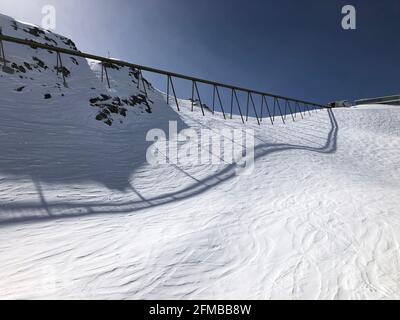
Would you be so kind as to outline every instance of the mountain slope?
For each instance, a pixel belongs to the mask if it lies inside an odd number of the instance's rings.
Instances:
[[[34,63],[33,53],[49,67],[41,72],[36,69],[10,75],[0,71],[0,148],[0,298],[111,298],[134,299],[203,298],[305,299],[400,298],[399,260],[400,112],[399,107],[365,106],[347,109],[321,110],[295,122],[256,125],[254,120],[242,125],[240,119],[224,120],[220,114],[202,116],[197,107],[192,114],[190,101],[180,100],[181,113],[166,104],[164,95],[148,85],[150,112],[147,104],[126,105],[127,115],[109,113],[113,120],[110,127],[96,116],[112,102],[143,94],[138,91],[129,70],[110,69],[112,90],[108,90],[99,78],[98,64],[80,59],[77,66],[63,57],[70,74],[67,78],[68,88],[52,83],[61,80],[52,69],[55,63],[54,55],[6,44],[11,61]],[[145,140],[149,130],[157,128],[169,133],[170,121],[176,121],[179,134],[189,129],[198,133],[207,128],[219,134],[222,130],[253,129],[255,134],[255,168],[242,175],[236,164],[201,162],[149,164],[145,155],[152,143]],[[112,97],[104,101],[89,101],[103,94]],[[202,152],[211,153],[207,145],[202,145]],[[178,148],[184,148],[186,143],[178,140]],[[51,99],[43,99],[46,93],[51,93]],[[22,91],[14,91],[19,86],[26,86]],[[53,40],[61,39],[47,34]],[[24,25],[17,23],[19,31]]]

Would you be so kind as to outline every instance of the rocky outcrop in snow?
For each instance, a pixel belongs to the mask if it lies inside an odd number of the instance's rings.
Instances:
[[[154,90],[147,80],[139,78],[139,70],[132,68],[121,67],[114,64],[104,64],[108,71],[109,78],[112,85],[111,90],[101,79],[101,63],[94,61],[88,61],[82,58],[61,54],[63,66],[58,66],[56,51],[39,49],[34,46],[25,46],[4,42],[8,67],[11,68],[9,73],[0,71],[0,80],[4,89],[20,93],[19,99],[26,98],[28,104],[33,95],[47,100],[52,99],[64,98],[71,104],[71,98],[87,102],[87,107],[96,111],[91,119],[101,121],[110,126],[116,122],[121,123],[132,114],[140,115],[152,112],[153,100],[147,95]],[[3,34],[34,41],[45,44],[77,51],[75,43],[70,39],[52,32],[27,24],[22,23],[4,15],[0,15],[0,26]],[[63,75],[67,85],[63,83]],[[60,101],[56,103],[64,103]]]

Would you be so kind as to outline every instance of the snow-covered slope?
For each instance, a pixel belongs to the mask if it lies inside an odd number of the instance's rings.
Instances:
[[[151,101],[133,106],[128,103],[126,116],[109,113],[113,120],[111,127],[95,118],[104,106],[96,106],[100,101],[89,100],[105,94],[112,97],[111,102],[142,94],[137,89],[129,70],[109,70],[113,88],[110,92],[99,79],[99,67],[80,59],[77,66],[69,59],[64,59],[69,72],[68,87],[54,85],[58,75],[50,70],[30,70],[25,73],[10,75],[0,71],[0,249],[0,298],[121,298],[125,299],[210,298],[301,299],[400,298],[400,211],[400,125],[400,107],[364,106],[346,109],[321,110],[294,123],[258,126],[251,120],[244,127],[238,119],[224,121],[219,114],[202,117],[200,111],[190,112],[190,102],[181,100],[181,113],[166,104],[164,95],[148,86]],[[251,175],[237,174],[236,165],[201,163],[149,165],[146,161],[146,134],[150,129],[158,128],[168,132],[169,121],[177,121],[178,129],[210,130],[251,128],[255,133],[255,166]],[[34,54],[52,69],[56,62],[55,55],[6,44],[6,54],[20,65]],[[1,15],[1,24],[7,25],[7,19]],[[19,86],[26,86],[22,91],[14,91]],[[43,99],[48,92],[53,98]]]
[[[6,59],[10,68],[16,73],[12,77],[3,72],[0,76],[2,90],[11,91],[9,98],[15,99],[19,102],[45,105],[42,109],[47,113],[46,106],[53,104],[67,104],[71,107],[57,112],[68,112],[70,119],[83,124],[92,123],[92,118],[115,126],[124,122],[129,114],[151,113],[151,99],[147,100],[145,95],[142,80],[138,89],[139,72],[135,69],[106,64],[111,80],[111,89],[109,90],[104,76],[104,82],[100,81],[101,67],[99,62],[91,61],[81,58],[61,54],[62,66],[57,62],[58,58],[55,52],[4,42]],[[6,16],[0,14],[0,25],[4,34],[73,50],[78,50],[72,40],[34,26],[20,23]],[[154,89],[145,81],[150,96]],[[63,73],[67,81],[64,85]],[[94,108],[83,108],[88,105]],[[78,112],[73,108],[78,108]]]

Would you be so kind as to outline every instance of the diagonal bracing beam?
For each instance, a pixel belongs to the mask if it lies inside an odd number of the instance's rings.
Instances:
[[[293,115],[292,109],[290,103],[290,101],[288,100],[286,100],[286,104],[288,105],[290,111],[293,121],[295,121],[295,119]]]
[[[145,82],[142,71],[143,70],[139,69],[138,78],[138,82],[137,86],[139,91],[141,91],[140,86],[140,82],[142,82],[143,88],[146,98],[148,97],[147,89],[146,88]]]
[[[299,113],[300,113],[302,120],[304,118],[302,113],[301,110],[300,106],[299,105],[297,101],[295,104],[295,117],[297,114],[296,110],[299,109]]]
[[[57,54],[57,66],[56,64],[57,76],[61,72],[63,79],[63,84],[66,88],[67,86],[67,85],[64,72],[64,68],[62,62],[61,55],[58,51]]]
[[[243,116],[240,105],[238,97],[235,89],[232,89],[232,96],[231,113],[231,120],[232,118],[233,101],[233,95],[235,96],[236,102],[238,107],[242,122],[245,123],[243,117]]]
[[[259,125],[260,125],[260,121],[258,116],[257,113],[254,101],[252,96],[250,92],[249,91],[249,96],[252,103],[253,108],[258,124]]]
[[[193,81],[195,89],[196,89],[197,96],[200,104],[201,110],[204,117],[205,115],[204,111],[203,106],[200,95],[196,81]],[[193,104],[193,99],[192,102]]]
[[[262,121],[263,111],[264,101],[268,112],[269,117],[272,125],[274,125],[274,121],[272,115],[271,115],[267,99],[266,98],[265,95],[262,96],[261,111],[260,121]]]
[[[171,83],[171,86],[173,93],[176,105],[178,111],[180,111],[180,109],[178,101],[175,90],[173,83],[172,78],[169,74],[167,77],[167,83],[168,81],[167,88],[167,104],[169,104],[169,87]]]
[[[223,116],[226,121],[226,117],[222,102],[220,96],[218,88],[218,86],[214,85],[214,92],[213,96],[214,94],[213,101],[213,114],[214,112],[214,107],[215,107],[214,103],[215,97],[215,92],[217,95],[218,99],[223,115]]]
[[[279,101],[278,97],[277,99],[276,97],[274,100],[274,117],[275,115],[275,103],[277,104],[281,117],[283,123],[285,124],[285,120],[283,116]]]

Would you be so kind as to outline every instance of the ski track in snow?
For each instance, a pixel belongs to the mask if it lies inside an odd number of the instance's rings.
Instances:
[[[18,93],[13,90],[23,80],[4,74],[0,81],[2,116],[0,120],[0,140],[2,151],[0,158],[0,298],[13,299],[63,298],[154,299],[398,299],[400,295],[400,266],[399,261],[400,107],[365,106],[347,109],[321,110],[283,125],[278,117],[273,127],[265,118],[259,127],[252,118],[244,126],[238,117],[224,122],[220,113],[203,117],[197,107],[192,114],[189,101],[180,100],[181,113],[165,103],[165,96],[156,90],[150,92],[153,114],[143,114],[130,111],[123,123],[108,127],[94,119],[95,112],[87,100],[103,92],[115,95],[135,90],[122,84],[126,79],[111,70],[112,91],[107,90],[99,80],[99,70],[91,71],[80,58],[81,67],[73,73],[65,96],[46,101],[37,92],[42,82],[51,83],[51,76],[44,74],[35,74],[39,79],[27,87],[28,92]],[[168,120],[178,120],[178,129],[192,128],[197,129],[250,128],[255,130],[255,168],[251,175],[235,175],[235,165],[188,164],[151,166],[145,162],[145,151],[150,144],[145,141],[146,132],[152,128],[168,129]],[[14,57],[28,55],[13,46]],[[91,86],[96,87],[95,93],[87,92]]]

